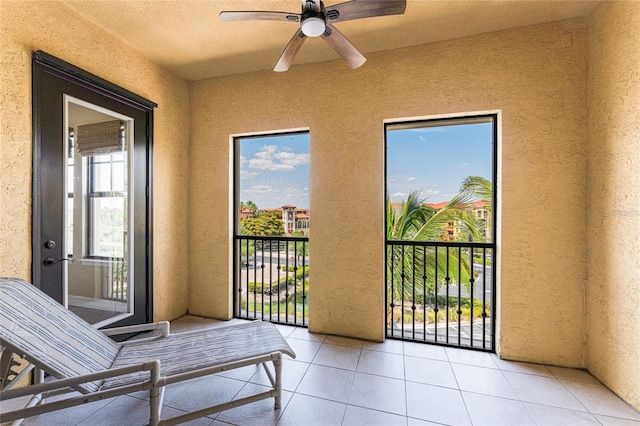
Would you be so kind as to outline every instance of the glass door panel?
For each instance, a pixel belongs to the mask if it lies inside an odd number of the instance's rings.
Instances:
[[[66,159],[67,207],[64,221],[67,236],[64,253],[68,256],[64,273],[65,305],[89,322],[100,328],[133,314],[132,269],[131,248],[130,227],[131,207],[129,185],[132,180],[131,156],[130,143],[133,139],[134,119],[69,96],[65,96]]]

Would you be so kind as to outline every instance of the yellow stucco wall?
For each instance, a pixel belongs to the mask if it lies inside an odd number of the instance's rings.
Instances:
[[[0,158],[1,184],[0,201],[0,275],[29,279],[31,272],[31,176],[32,146],[31,123],[31,53],[35,50],[45,51],[155,102],[160,106],[155,110],[154,147],[154,250],[156,260],[154,264],[154,314],[157,319],[173,319],[185,313],[187,308],[188,255],[186,210],[188,198],[189,94],[188,83],[172,75],[89,22],[82,19],[59,2],[7,1],[0,2],[0,111],[0,125],[2,132]]]
[[[310,128],[310,206],[312,219],[310,245],[314,267],[310,270],[310,330],[377,340],[384,339],[384,121],[400,118],[494,110],[501,110],[502,127],[499,187],[500,241],[499,280],[500,352],[503,357],[571,366],[586,366],[585,348],[586,214],[586,107],[587,37],[585,21],[572,20],[367,55],[368,61],[361,69],[351,70],[341,61],[292,67],[286,74],[267,71],[195,82],[191,89],[190,284],[190,312],[222,318],[231,316],[231,151],[230,134]],[[303,48],[312,49],[315,40],[310,40]]]
[[[631,404],[640,410],[640,286],[637,281],[640,268],[640,2],[612,2],[599,7],[592,15],[589,27],[589,71],[588,78],[589,128],[588,255],[588,367],[599,379]]]

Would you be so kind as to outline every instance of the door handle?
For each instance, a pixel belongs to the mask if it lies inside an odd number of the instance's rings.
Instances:
[[[68,258],[54,259],[53,257],[49,257],[43,260],[43,264],[46,266],[51,266],[55,264],[59,263],[63,261],[68,261],[72,260]]]

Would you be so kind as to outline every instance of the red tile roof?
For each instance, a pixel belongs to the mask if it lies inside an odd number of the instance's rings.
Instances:
[[[448,202],[444,201],[446,202],[434,203],[424,203],[424,205],[425,205],[432,208],[436,210],[439,210],[445,207],[448,203]]]

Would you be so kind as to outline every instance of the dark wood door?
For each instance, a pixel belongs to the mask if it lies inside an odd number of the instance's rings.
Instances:
[[[151,226],[151,133],[153,104],[42,52],[35,52],[33,64],[33,125],[34,131],[33,186],[33,256],[32,271],[34,284],[58,301],[97,326],[137,324],[152,321]]]

